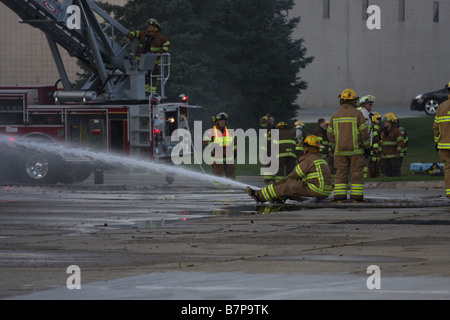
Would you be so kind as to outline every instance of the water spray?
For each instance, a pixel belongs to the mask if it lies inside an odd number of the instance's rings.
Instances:
[[[33,150],[40,152],[55,154],[62,156],[71,156],[89,158],[97,162],[121,167],[128,166],[135,168],[147,169],[151,171],[160,172],[158,173],[165,172],[173,174],[177,174],[203,181],[216,182],[226,186],[234,187],[238,189],[244,189],[250,185],[226,178],[196,172],[173,165],[168,165],[151,161],[116,155],[106,152],[97,152],[81,148],[72,148],[53,143],[37,141],[29,141],[22,139],[15,139],[14,144]],[[11,142],[6,136],[0,136],[0,143],[6,144]],[[249,186],[258,189],[258,187]]]

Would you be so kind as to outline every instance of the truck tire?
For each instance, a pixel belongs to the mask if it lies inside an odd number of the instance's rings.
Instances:
[[[81,182],[85,180],[92,174],[93,168],[91,164],[74,164],[66,163],[64,167],[64,172],[58,173],[58,181],[62,183],[68,184],[77,183]]]
[[[57,156],[49,155],[43,153],[37,152],[29,152],[18,162],[18,166],[17,170],[19,182],[35,184],[53,184],[57,182],[57,176],[59,171],[62,167],[62,162]]]

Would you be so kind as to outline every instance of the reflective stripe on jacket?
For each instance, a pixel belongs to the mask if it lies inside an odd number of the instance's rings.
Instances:
[[[392,126],[392,128],[387,135],[384,130],[381,135],[381,153],[382,157],[386,159],[393,158],[400,156],[402,151],[404,147],[404,139],[402,135],[400,130]]]
[[[223,154],[219,155],[214,154],[213,157],[215,161],[219,161],[228,162],[234,159],[234,155],[236,150],[237,150],[237,146],[234,142],[234,138],[226,126],[222,132],[217,126],[213,125],[212,131],[210,128],[209,134],[214,134],[204,140],[207,144],[214,143],[218,144],[219,146],[223,148]],[[233,145],[233,149],[229,147]],[[208,134],[205,135],[208,136]]]
[[[273,143],[279,145],[279,154],[278,152],[277,158],[290,156],[291,157],[297,158],[296,151],[296,147],[297,145],[295,139],[295,131],[288,130],[287,128],[281,128],[283,129],[279,129],[279,140],[273,140]]]
[[[343,104],[341,108],[332,115],[327,131],[329,140],[335,147],[334,155],[339,155],[348,156],[362,154],[364,153],[364,149],[370,148],[370,138],[368,125],[362,113],[350,104]]]
[[[450,100],[447,100],[440,104],[437,110],[433,126],[434,137],[434,141],[437,145],[438,149],[450,149]],[[450,94],[448,98],[450,99]]]
[[[332,189],[332,179],[330,171],[328,165],[320,153],[307,153],[307,154],[299,158],[299,164],[295,168],[288,176],[288,178],[295,179],[300,179],[306,183],[310,189],[320,194],[327,196],[331,195]]]
[[[137,38],[140,40],[139,48],[138,49],[136,55],[139,58],[142,53],[146,53],[144,48],[146,41],[146,36],[151,36],[151,39],[149,51],[156,54],[160,54],[168,52],[171,44],[169,40],[165,36],[158,32],[153,36],[150,35],[150,31],[148,30],[138,31],[140,30],[135,30],[128,33],[128,38],[132,39]]]

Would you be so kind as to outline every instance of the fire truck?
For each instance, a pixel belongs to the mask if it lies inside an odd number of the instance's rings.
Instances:
[[[93,160],[80,157],[68,157],[14,147],[13,139],[24,139],[28,141],[62,143],[68,146],[100,150],[156,161],[167,161],[176,142],[171,141],[171,134],[178,128],[188,129],[188,110],[194,106],[189,106],[187,96],[181,93],[177,102],[163,102],[166,98],[165,85],[170,75],[170,54],[144,53],[138,61],[133,54],[137,48],[137,43],[122,43],[129,31],[90,0],[75,0],[59,2],[54,0],[0,0],[18,15],[21,21],[41,30],[45,34],[61,79],[52,86],[28,86],[0,87],[0,134],[8,137],[12,143],[7,152],[1,151],[0,179],[17,182],[38,183],[76,183],[87,179],[93,172],[102,172],[103,168]],[[69,80],[59,52],[61,46],[85,65],[92,75],[79,90],[75,89]],[[74,11],[79,15],[78,28],[68,24]],[[150,78],[151,94],[145,91],[146,74]],[[168,175],[166,179],[169,183],[174,179]],[[153,69],[159,70],[156,74]]]

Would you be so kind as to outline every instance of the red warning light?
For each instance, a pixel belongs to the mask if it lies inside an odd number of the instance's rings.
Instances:
[[[184,94],[180,94],[180,95],[179,97],[181,102],[187,103],[189,100],[188,96],[187,96]]]

